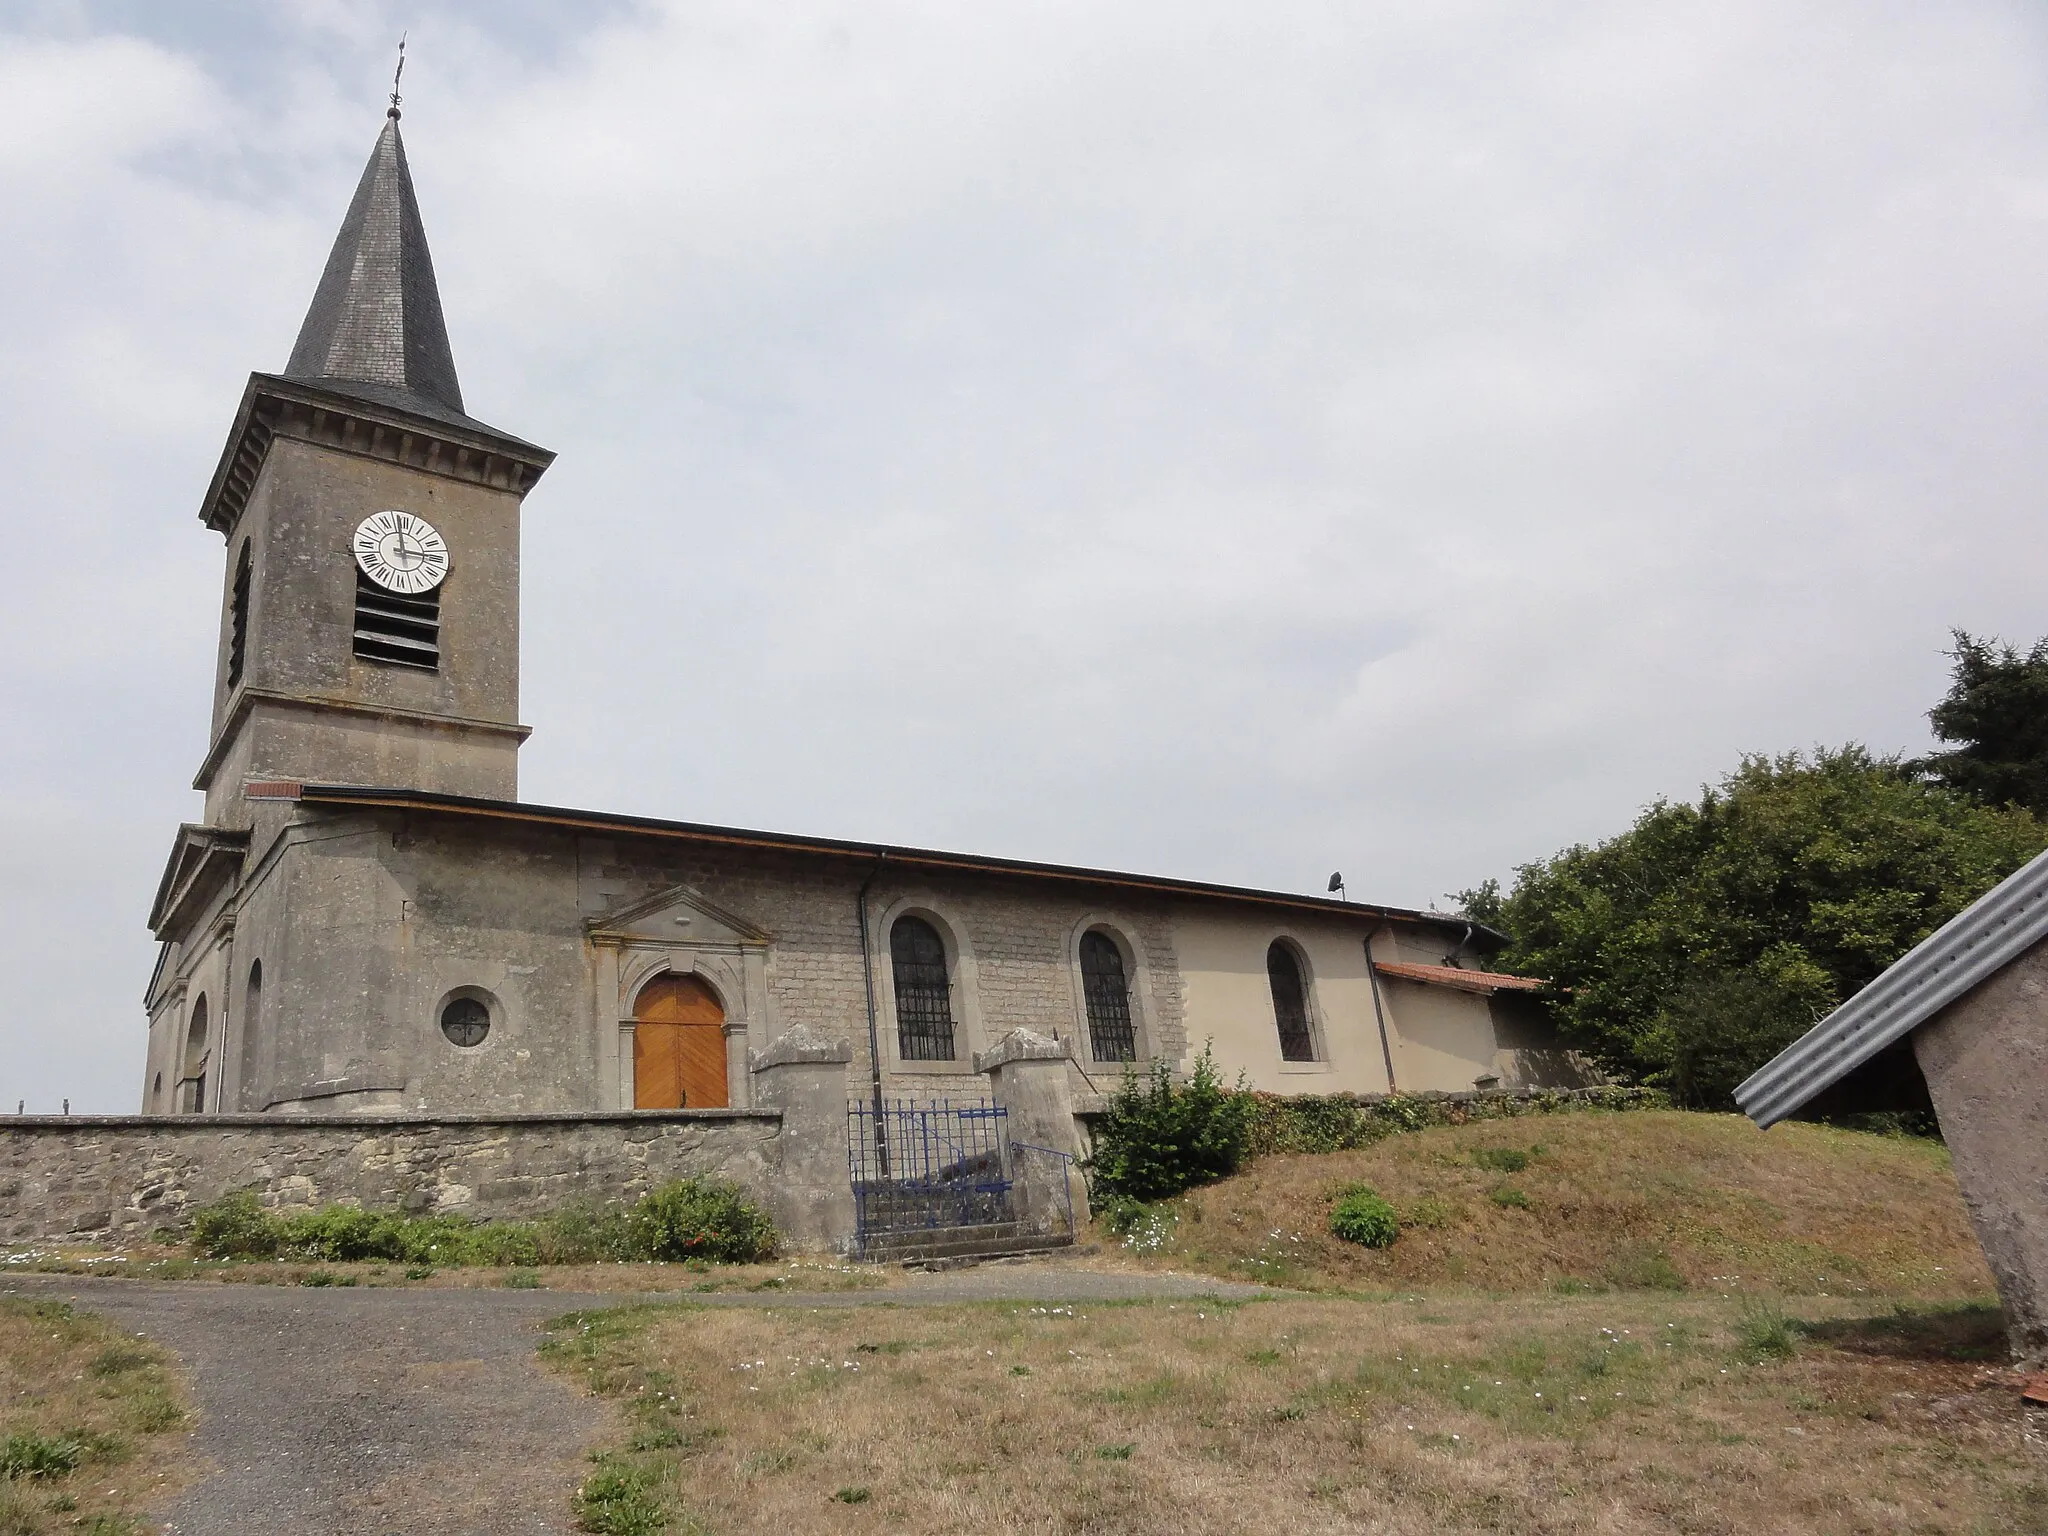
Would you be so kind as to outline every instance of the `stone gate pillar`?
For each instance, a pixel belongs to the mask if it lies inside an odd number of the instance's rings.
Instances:
[[[1077,1231],[1088,1215],[1085,1183],[1076,1165],[1040,1152],[1013,1150],[1019,1146],[1044,1149],[1078,1159],[1084,1151],[1075,1118],[1069,1075],[1070,1047],[1065,1043],[1019,1027],[974,1059],[975,1070],[989,1075],[991,1099],[1007,1111],[1007,1130],[1012,1149],[1010,1174],[1026,1226],[1044,1231],[1064,1223],[1070,1198]]]
[[[845,1251],[854,1240],[855,1221],[849,1161],[847,1069],[853,1054],[848,1039],[829,1040],[800,1025],[784,1032],[765,1049],[750,1053],[749,1065],[755,1105],[781,1111],[779,1190],[773,1215],[788,1247],[801,1250]]]

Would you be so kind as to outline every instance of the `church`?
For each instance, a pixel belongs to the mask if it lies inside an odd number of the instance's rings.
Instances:
[[[978,1098],[997,1042],[1025,1038],[1064,1060],[1076,1105],[1099,1103],[1129,1069],[1187,1069],[1206,1044],[1225,1079],[1288,1095],[1578,1085],[1587,1077],[1531,995],[1539,984],[1484,968],[1504,940],[1455,916],[1187,880],[528,804],[518,794],[520,509],[554,455],[466,413],[394,103],[364,171],[283,372],[251,375],[199,514],[225,548],[210,743],[195,777],[204,819],[179,829],[148,920],[161,951],[148,989],[143,1114],[556,1114],[748,1107],[750,1071],[784,1037],[850,1044],[849,1093],[876,1098]]]

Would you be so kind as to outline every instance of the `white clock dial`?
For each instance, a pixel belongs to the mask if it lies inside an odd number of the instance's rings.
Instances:
[[[359,525],[352,540],[355,557],[362,571],[379,586],[397,593],[415,595],[431,591],[441,583],[449,569],[448,549],[439,532],[424,520],[408,512],[387,509],[373,514]]]

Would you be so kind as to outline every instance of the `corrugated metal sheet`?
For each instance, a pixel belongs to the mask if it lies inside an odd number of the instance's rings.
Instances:
[[[2021,868],[1929,937],[1734,1090],[1737,1104],[1761,1127],[1774,1124],[1892,1044],[2048,936],[2048,852]]]

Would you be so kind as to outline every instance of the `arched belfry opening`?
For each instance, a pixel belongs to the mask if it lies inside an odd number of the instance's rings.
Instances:
[[[709,986],[694,975],[663,974],[643,987],[635,1000],[633,1042],[635,1109],[722,1108],[730,1106],[723,1004]]]

